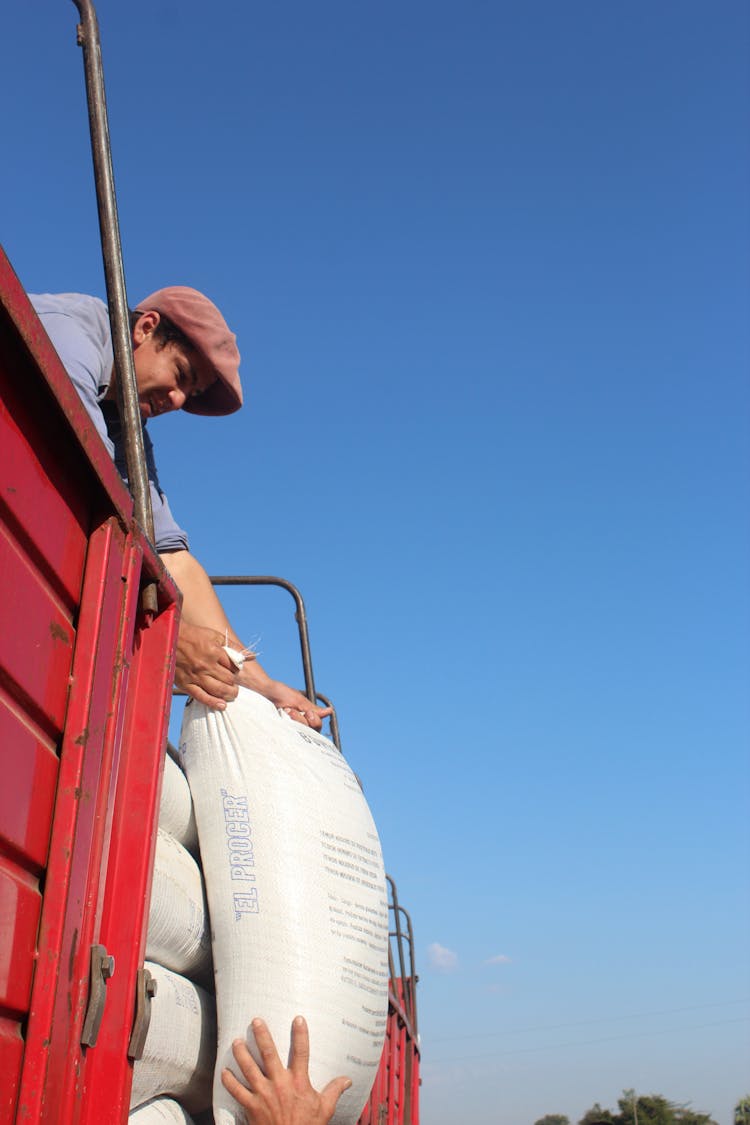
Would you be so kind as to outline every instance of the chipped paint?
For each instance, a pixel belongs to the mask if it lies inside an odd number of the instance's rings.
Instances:
[[[52,622],[50,625],[50,633],[54,641],[61,641],[67,645],[70,645],[70,636],[66,629],[57,622]]]

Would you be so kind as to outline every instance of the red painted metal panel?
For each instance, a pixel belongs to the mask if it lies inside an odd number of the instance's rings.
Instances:
[[[35,408],[21,392],[24,371],[8,370],[7,356],[0,352],[0,381],[2,385],[0,410],[0,518],[12,527],[14,534],[25,550],[45,572],[69,607],[77,605],[84,563],[90,515],[85,502],[87,491],[83,487],[75,463],[60,453],[60,427],[52,434],[40,434],[40,423],[29,415]]]
[[[29,718],[17,711],[14,704],[0,689],[0,761],[2,765],[2,784],[0,788],[0,841],[5,849],[16,853],[19,859],[31,868],[39,870],[46,864],[58,771],[58,759],[54,749],[39,729],[34,727]]]
[[[391,983],[395,991],[390,994],[385,1043],[381,1060],[370,1098],[359,1119],[358,1125],[419,1125],[419,1048],[410,1024],[401,1005],[404,997],[404,983],[398,978]]]
[[[87,1119],[98,1124],[115,1120],[106,1084],[114,1082],[126,1111],[132,1070],[124,1047],[131,1022],[136,961],[140,957],[151,868],[149,849],[153,841],[173,670],[179,594],[132,521],[132,502],[4,255],[0,252],[0,594],[4,629],[0,638],[0,751],[4,776],[0,806],[0,1125],[13,1121],[77,1123],[92,1086],[87,1071],[99,1048],[80,1048],[81,1025],[88,996],[90,946],[99,941],[103,907],[113,942],[123,942],[118,1008],[110,1004],[117,1026],[116,1046],[93,1076],[99,1107]],[[150,629],[136,624],[142,570],[160,583],[160,612]],[[47,864],[41,908],[35,878]],[[105,896],[106,871],[116,880]],[[133,921],[132,901],[142,904]],[[140,806],[143,820],[131,815]]]
[[[416,1045],[412,1045],[411,1100],[411,1119],[406,1125],[419,1125],[419,1093],[421,1084],[420,1069],[420,1052],[416,1049]]]
[[[0,1007],[6,1011],[21,1014],[27,1010],[31,987],[34,954],[41,902],[41,898],[35,882],[4,857],[0,857],[0,947],[5,951],[0,961]]]
[[[0,678],[14,695],[20,694],[36,709],[40,722],[48,722],[51,733],[59,732],[63,725],[67,698],[68,678],[72,658],[74,631],[69,620],[47,586],[25,557],[20,554],[4,528],[0,527],[0,587],[12,592],[12,601],[8,600],[4,625],[5,636],[0,658]]]
[[[23,1051],[23,1042],[20,1025],[17,1021],[0,1017],[0,1125],[7,1125],[14,1120]]]
[[[20,1104],[31,1121],[78,1123],[91,1098],[96,1106],[85,1120],[116,1122],[119,1103],[125,1120],[132,1073],[126,1054],[132,1015],[136,970],[141,962],[161,771],[171,695],[176,625],[176,590],[166,579],[162,583],[162,611],[149,628],[135,630],[143,550],[149,551],[148,569],[152,574],[160,566],[144,542],[123,544],[114,520],[92,538],[79,626],[71,697],[61,757],[60,779],[39,945],[40,962],[34,985]],[[108,982],[104,1022],[97,1047],[83,1050],[79,1044],[88,987],[90,945],[102,941],[116,958],[116,975]],[[116,1041],[107,1052],[107,1027]],[[113,881],[105,890],[104,875]]]
[[[27,358],[25,362],[34,373],[33,390],[40,425],[58,430],[58,443],[66,450],[68,458],[84,463],[89,484],[100,495],[99,506],[117,515],[123,526],[127,526],[132,518],[132,501],[102,441],[92,424],[75,390],[6,256],[0,247],[0,351],[19,356],[19,347]]]
[[[114,517],[92,535],[87,562],[66,726],[60,756],[60,773],[38,947],[39,959],[32,998],[20,1099],[21,1110],[33,1121],[72,1121],[72,1105],[64,1101],[76,1071],[83,1065],[80,1038],[89,981],[89,950],[94,938],[96,905],[104,827],[103,820],[109,796],[114,727],[115,681],[122,668],[123,535]]]
[[[145,629],[141,621],[135,635],[116,792],[100,938],[115,958],[118,970],[107,985],[107,1003],[96,1049],[88,1054],[86,1074],[86,1092],[79,1125],[99,1125],[101,1121],[123,1122],[127,1119],[133,1067],[126,1057],[133,1019],[136,975],[143,963],[161,781],[168,728],[174,667],[174,644],[178,622],[178,606],[172,603]],[[170,582],[166,589],[170,598],[177,599],[177,592]]]

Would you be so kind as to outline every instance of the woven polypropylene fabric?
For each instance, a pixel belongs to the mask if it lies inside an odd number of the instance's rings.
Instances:
[[[187,979],[153,962],[146,962],[146,967],[157,982],[157,991],[151,1002],[151,1016],[143,1057],[135,1063],[130,1105],[134,1108],[158,1096],[166,1095],[175,1098],[192,1114],[210,1107],[212,1074],[216,1055],[216,1035],[215,1010],[212,998],[202,989]]]
[[[193,1125],[193,1120],[181,1106],[175,1100],[165,1098],[151,1100],[130,1113],[128,1119],[134,1125]]]
[[[384,868],[377,832],[359,783],[339,751],[324,737],[294,722],[260,696],[241,687],[239,697],[221,713],[192,701],[186,709],[179,752],[192,791],[211,922],[219,1033],[213,1104],[216,1125],[245,1122],[244,1116],[220,1084],[221,1068],[234,1065],[231,1040],[245,1035],[259,1062],[249,1023],[256,1015],[265,1018],[284,1061],[288,1056],[292,1017],[301,1013],[309,1021],[311,1048],[310,1079],[318,1089],[338,1075],[348,1075],[354,1084],[341,1099],[334,1120],[337,1125],[354,1125],[367,1098],[379,1066],[387,1016],[388,923]]]

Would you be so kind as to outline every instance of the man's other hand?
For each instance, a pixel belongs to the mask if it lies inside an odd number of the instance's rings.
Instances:
[[[279,681],[272,681],[271,694],[266,695],[278,708],[284,711],[295,721],[319,731],[321,730],[323,719],[332,713],[332,708],[319,707],[311,702],[308,698],[298,691]]]
[[[335,1111],[339,1098],[351,1085],[350,1079],[343,1077],[334,1078],[320,1093],[313,1088],[309,1079],[309,1036],[306,1021],[299,1015],[292,1023],[291,1047],[289,1069],[283,1066],[271,1035],[263,1019],[252,1020],[252,1029],[263,1064],[263,1070],[257,1065],[244,1041],[236,1039],[232,1048],[235,1059],[248,1086],[243,1085],[229,1069],[224,1069],[221,1076],[223,1085],[245,1110],[248,1125],[328,1125]]]

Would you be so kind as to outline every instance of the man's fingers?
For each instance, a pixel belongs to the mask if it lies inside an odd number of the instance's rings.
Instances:
[[[330,1081],[320,1093],[321,1105],[327,1115],[326,1121],[332,1116],[339,1100],[343,1093],[347,1091],[352,1085],[352,1080],[344,1076],[340,1076]]]
[[[223,711],[226,707],[226,701],[210,694],[195,684],[181,684],[177,686],[181,686],[192,698],[210,708]]]
[[[307,1077],[308,1071],[310,1051],[309,1040],[309,1034],[307,1024],[303,1017],[297,1015],[292,1022],[291,1043],[289,1069],[296,1075]]]
[[[238,694],[238,689],[235,684],[231,687],[225,686],[211,677],[202,677],[200,681],[194,680],[178,685],[194,698],[212,708],[221,710],[225,709],[226,703],[236,698]]]
[[[322,729],[322,720],[333,712],[331,708],[314,708],[304,709],[286,706],[282,709],[294,721],[318,731]]]
[[[263,1080],[263,1075],[261,1070],[250,1051],[245,1040],[237,1039],[232,1042],[232,1051],[235,1059],[243,1075],[251,1089],[257,1086],[258,1082]]]
[[[236,685],[237,669],[222,649],[211,654],[209,658],[195,663],[193,670],[194,676],[210,676],[229,687]]]
[[[323,719],[331,715],[333,710],[332,708],[321,708],[317,707],[313,709],[305,711],[305,716],[307,721],[307,725],[318,731],[322,730]]]
[[[283,710],[292,720],[306,726],[312,726],[312,714],[294,707],[284,707]]]
[[[225,1088],[234,1099],[241,1105],[248,1110],[252,1108],[252,1102],[255,1095],[241,1083],[229,1068],[224,1068],[221,1073],[221,1081]]]
[[[263,1068],[266,1075],[272,1077],[284,1069],[269,1029],[263,1020],[259,1018],[254,1018],[251,1024],[252,1031],[263,1063]]]

